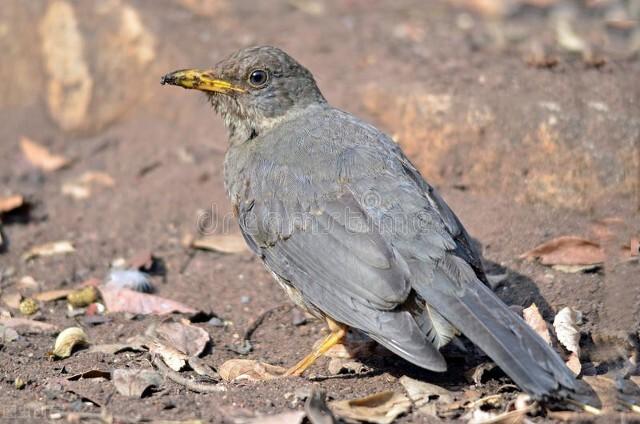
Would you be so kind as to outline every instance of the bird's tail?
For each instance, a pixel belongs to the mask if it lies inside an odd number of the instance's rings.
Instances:
[[[488,288],[478,279],[472,269],[464,260],[448,254],[431,273],[423,273],[427,281],[415,284],[416,291],[445,318],[482,350],[522,389],[537,399],[557,397],[564,397],[577,389],[577,383],[573,375],[556,352],[522,319],[509,308]]]

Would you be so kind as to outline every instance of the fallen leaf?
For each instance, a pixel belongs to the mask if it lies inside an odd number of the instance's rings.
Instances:
[[[399,380],[417,411],[425,415],[437,417],[437,409],[439,405],[450,404],[453,400],[453,396],[451,392],[439,386],[416,380],[406,376],[402,376]]]
[[[64,240],[60,241],[46,243],[41,245],[37,245],[29,249],[22,257],[23,261],[27,261],[33,258],[41,256],[50,256],[75,252],[73,245],[68,241]]]
[[[542,317],[538,309],[537,305],[534,303],[527,308],[523,309],[523,317],[525,321],[538,334],[547,344],[551,345],[552,343],[551,338],[547,324]]]
[[[19,333],[18,335],[17,331],[12,328],[7,327],[3,325],[0,325],[0,344],[3,344],[17,340],[19,337]]]
[[[111,378],[111,373],[108,371],[100,370],[96,369],[92,369],[78,374],[75,374],[67,378],[67,380],[72,381],[76,381],[82,379],[89,379],[100,378],[108,380],[112,379]]]
[[[186,366],[189,356],[173,347],[154,337],[149,337],[147,345],[151,353],[159,355],[168,367],[175,371],[181,371]]]
[[[520,256],[523,259],[539,259],[540,263],[547,265],[559,265],[572,266],[599,265],[603,263],[605,259],[605,255],[604,251],[598,243],[589,240],[574,236],[563,236],[551,240],[542,244]]]
[[[578,354],[574,352],[572,352],[566,362],[566,366],[577,376],[581,373],[582,367]]]
[[[266,380],[282,376],[286,370],[284,368],[252,360],[244,359],[233,359],[225,362],[219,367],[218,372],[221,378],[227,382],[231,381],[244,380],[255,381]]]
[[[109,312],[126,312],[145,315],[152,314],[162,315],[174,312],[187,313],[196,313],[197,310],[179,302],[175,301],[151,294],[137,292],[133,290],[125,288],[120,289],[114,288],[105,285],[100,287],[100,291],[106,307]]]
[[[328,371],[330,375],[351,374],[360,374],[369,371],[368,367],[360,362],[352,359],[331,358],[327,367]]]
[[[1,296],[0,298],[4,304],[13,309],[18,309],[22,300],[22,295],[18,292],[9,292],[11,293],[6,293]]]
[[[192,241],[192,247],[205,250],[209,250],[224,253],[238,253],[247,252],[248,250],[245,240],[240,234],[224,234],[220,235],[211,235]]]
[[[630,242],[630,256],[632,257],[636,257],[640,255],[640,239],[638,238],[632,238]]]
[[[341,418],[357,420],[378,424],[390,424],[399,416],[409,411],[411,407],[411,402],[405,395],[397,392],[389,391],[374,394],[366,397],[347,400],[334,401],[329,404],[334,414]]]
[[[112,374],[113,383],[118,393],[124,396],[140,398],[152,387],[159,387],[162,383],[162,377],[156,371],[147,370],[115,369]]]
[[[6,327],[16,329],[21,334],[48,334],[56,332],[59,328],[52,324],[47,323],[24,318],[0,318],[0,325],[4,325]]]
[[[64,299],[71,293],[75,290],[73,289],[56,289],[58,290],[53,290],[41,292],[34,295],[33,298],[39,301],[46,302]]]
[[[86,334],[82,328],[78,327],[71,327],[61,331],[56,339],[53,352],[51,353],[58,358],[66,358],[70,356],[75,347],[86,345],[88,344],[88,339]]]
[[[53,154],[45,147],[31,140],[26,137],[22,137],[20,144],[23,153],[29,162],[35,166],[47,172],[58,170],[69,164],[69,161],[63,156]]]
[[[106,187],[112,187],[116,184],[111,176],[103,172],[95,171],[87,171],[79,177],[73,180],[63,183],[61,190],[62,194],[81,200],[90,197],[93,187],[99,186]]]
[[[553,324],[558,340],[568,351],[578,354],[580,353],[579,341],[580,339],[580,332],[578,326],[582,320],[582,316],[581,312],[568,307],[563,307],[556,315],[554,319]]]
[[[203,329],[194,325],[177,322],[165,322],[156,327],[155,331],[157,335],[177,350],[189,356],[198,356],[202,353],[210,339],[209,334]]]
[[[470,369],[469,371],[465,372],[465,376],[469,381],[478,386],[482,385],[483,381],[483,376],[490,371],[496,368],[496,364],[492,362],[484,362]]]
[[[20,207],[24,204],[24,200],[23,196],[19,195],[10,195],[12,196],[0,197],[0,214],[10,212]]]

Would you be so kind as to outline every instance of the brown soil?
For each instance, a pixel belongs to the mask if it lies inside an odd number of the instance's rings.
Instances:
[[[152,59],[129,57],[145,50],[138,33],[119,44],[118,21],[93,2],[70,1],[84,45],[84,59],[93,85],[89,109],[77,120],[48,97],[52,72],[47,70],[41,32],[33,29],[48,11],[48,1],[7,1],[0,14],[0,72],[4,87],[0,89],[0,195],[25,194],[31,206],[3,216],[3,232],[10,244],[0,256],[0,287],[3,293],[15,291],[22,276],[32,276],[43,290],[72,287],[91,277],[104,278],[112,260],[150,249],[167,271],[152,278],[158,294],[213,313],[231,324],[223,328],[198,323],[211,334],[213,348],[202,357],[212,367],[241,356],[230,349],[259,313],[289,301],[258,260],[247,255],[225,255],[182,247],[183,236],[197,234],[203,209],[220,218],[230,214],[221,176],[226,137],[221,121],[212,113],[202,96],[158,85],[161,74],[181,67],[205,67],[240,46],[268,43],[282,47],[313,71],[326,97],[335,105],[370,120],[394,135],[434,184],[482,247],[489,269],[509,276],[496,290],[507,303],[526,306],[535,301],[548,321],[564,305],[583,311],[585,338],[604,333],[623,345],[637,334],[640,315],[639,262],[609,264],[597,272],[568,274],[518,259],[520,254],[553,237],[571,234],[594,238],[594,222],[609,217],[621,218],[612,235],[619,246],[640,233],[638,186],[640,154],[640,63],[627,49],[632,35],[602,25],[603,10],[586,10],[577,1],[569,11],[599,61],[563,50],[556,42],[552,25],[555,10],[526,6],[509,14],[489,18],[463,8],[472,2],[419,1],[373,2],[359,0],[294,2],[138,0],[116,1],[114,8],[131,7],[151,38]],[[26,335],[0,347],[0,422],[34,422],[49,419],[54,412],[99,412],[98,404],[119,417],[182,420],[200,418],[207,422],[229,422],[242,411],[271,414],[303,406],[291,394],[317,383],[335,400],[401,388],[397,379],[405,374],[459,391],[469,386],[462,373],[470,365],[458,360],[446,374],[428,373],[396,358],[375,358],[373,375],[311,382],[306,378],[291,378],[260,383],[229,384],[225,394],[197,394],[169,381],[154,395],[134,400],[116,394],[109,383],[76,382],[72,393],[55,384],[57,379],[92,369],[151,366],[143,353],[90,354],[83,350],[62,361],[47,360],[54,336]],[[319,321],[295,327],[291,311],[283,307],[267,318],[252,336],[253,350],[245,356],[285,367],[297,361],[323,333]],[[144,331],[158,317],[130,317],[114,313],[108,323],[85,327],[92,344],[117,342]],[[52,173],[39,172],[24,159],[18,142],[24,135],[73,160],[70,166]],[[102,170],[114,178],[115,187],[94,190],[87,200],[75,200],[61,194],[61,185],[89,170]],[[33,245],[64,239],[74,242],[76,253],[23,261],[20,256]],[[77,318],[67,318],[65,302],[43,304],[41,318],[62,328],[78,324]],[[116,44],[108,51],[124,53],[105,65],[100,49],[105,39]],[[401,423],[429,421],[414,411],[397,420]],[[309,374],[326,374],[327,359],[320,359]],[[541,48],[546,56],[532,65],[525,60]],[[496,380],[479,389],[490,394],[501,384]],[[293,4],[324,5],[318,13]],[[21,391],[13,387],[17,377],[28,383]],[[545,66],[549,57],[558,63]]]

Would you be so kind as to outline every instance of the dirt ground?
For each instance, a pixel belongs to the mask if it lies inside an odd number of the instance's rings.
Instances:
[[[211,335],[210,347],[201,358],[213,368],[234,357],[255,359],[286,367],[298,361],[324,333],[322,322],[293,323],[300,315],[284,305],[268,315],[251,337],[253,350],[243,356],[233,350],[249,325],[264,311],[290,302],[259,261],[247,253],[225,254],[184,247],[185,237],[235,230],[222,181],[222,164],[227,141],[224,128],[201,95],[159,85],[160,75],[179,68],[206,67],[239,47],[267,43],[281,47],[313,71],[326,98],[335,105],[371,121],[395,137],[430,182],[434,183],[480,245],[490,274],[508,274],[495,290],[506,303],[526,307],[535,302],[548,322],[566,305],[582,312],[583,373],[606,374],[617,370],[616,365],[594,353],[606,349],[634,358],[640,320],[639,261],[620,261],[614,253],[640,235],[640,61],[640,12],[633,1],[450,1],[280,0],[272,2],[208,0],[4,1],[0,17],[0,117],[0,197],[21,194],[29,204],[1,215],[4,246],[0,255],[0,297],[19,291],[25,298],[41,291],[75,287],[90,278],[105,279],[114,260],[152,251],[159,269],[151,278],[157,294],[218,316],[227,326],[196,323]],[[56,334],[24,334],[16,340],[0,343],[0,422],[37,422],[67,417],[69,413],[112,414],[119,421],[200,419],[206,422],[240,422],[247,417],[303,408],[300,394],[317,384],[333,399],[348,399],[386,390],[403,391],[398,379],[405,374],[462,393],[473,386],[463,375],[474,362],[454,359],[449,372],[440,375],[422,370],[392,356],[370,358],[372,373],[313,381],[306,376],[261,382],[225,383],[227,391],[200,395],[168,380],[152,395],[137,399],[117,394],[109,381],[78,380],[61,386],[60,379],[93,369],[152,368],[147,353],[126,352],[113,355],[80,350],[65,360],[48,360]],[[583,236],[601,243],[608,255],[604,265],[590,272],[565,273],[518,256],[545,241],[563,235]],[[60,328],[83,326],[92,345],[121,342],[165,318],[115,313],[97,325],[87,324],[83,316],[69,317],[65,300],[41,303],[37,318]],[[69,166],[47,173],[26,160],[19,143],[24,136],[71,160]],[[91,186],[90,196],[78,199],[62,193],[62,186],[89,171],[103,171],[115,181],[112,187]],[[33,245],[68,239],[76,249],[74,253],[23,260],[23,254]],[[509,380],[497,372],[473,390],[492,395]],[[434,419],[414,409],[394,422],[425,423]],[[631,411],[609,410],[602,420],[617,419],[633,420]],[[326,375],[328,358],[321,358],[307,375]],[[19,318],[20,312],[0,302],[0,312]],[[31,276],[36,284],[24,285],[24,276]],[[18,377],[27,384],[16,389]]]

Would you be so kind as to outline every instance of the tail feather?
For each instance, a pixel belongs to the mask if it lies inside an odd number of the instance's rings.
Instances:
[[[577,384],[573,375],[555,351],[528,325],[508,307],[476,277],[474,272],[462,259],[448,255],[431,273],[424,273],[429,277],[427,281],[415,284],[415,290],[432,306],[468,338],[494,360],[498,366],[524,390],[536,398],[560,396],[576,390]]]

